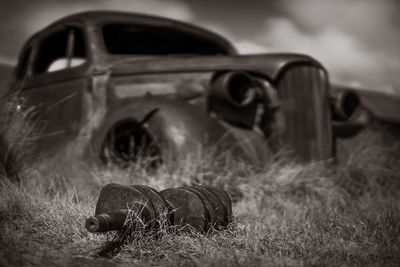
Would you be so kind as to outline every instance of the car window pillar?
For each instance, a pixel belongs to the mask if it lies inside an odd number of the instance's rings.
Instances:
[[[66,56],[67,58],[67,68],[71,68],[72,64],[72,60],[74,53],[75,37],[74,30],[71,28],[70,28],[68,33],[67,46]]]

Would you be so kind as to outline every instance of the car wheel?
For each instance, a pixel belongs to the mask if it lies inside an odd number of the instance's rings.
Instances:
[[[107,164],[117,165],[120,167],[127,167],[133,164],[142,164],[147,167],[156,168],[161,164],[161,152],[158,146],[155,144],[150,135],[142,126],[132,122],[123,122],[110,129],[102,148],[102,160]]]

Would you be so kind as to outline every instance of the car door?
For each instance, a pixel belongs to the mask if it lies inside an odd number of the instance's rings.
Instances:
[[[84,95],[90,85],[89,72],[89,59],[87,45],[87,41],[83,28],[78,25],[75,24],[71,25],[65,25],[51,29],[38,37],[30,64],[30,69],[29,73],[21,85],[21,94],[26,100],[26,105],[35,107],[35,111],[38,115],[40,122],[40,144],[44,145],[48,148],[56,148],[64,143],[67,139],[74,137],[79,131],[82,126],[83,121],[84,103]]]

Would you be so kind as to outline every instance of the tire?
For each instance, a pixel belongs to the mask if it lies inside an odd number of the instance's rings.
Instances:
[[[124,121],[119,123],[110,129],[102,146],[101,157],[106,164],[116,165],[123,168],[127,167],[130,165],[138,163],[142,163],[146,166],[155,168],[161,164],[162,160],[160,150],[153,141],[149,133],[140,125],[131,121]]]

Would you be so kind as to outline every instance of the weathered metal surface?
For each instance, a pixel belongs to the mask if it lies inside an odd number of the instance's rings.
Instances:
[[[166,216],[169,212],[167,203],[166,202],[158,192],[154,189],[148,186],[142,185],[133,185],[132,187],[138,190],[145,195],[148,199],[150,204],[153,208],[155,212],[155,219],[158,220],[163,216]]]
[[[153,227],[156,225],[157,215],[151,200],[147,196],[137,189],[132,187],[115,184],[107,184],[101,191],[96,207],[95,216],[101,216],[97,218],[98,224],[102,223],[104,224],[97,226],[101,229],[113,229],[117,228],[121,225],[122,217],[121,213],[118,213],[118,216],[111,216],[117,212],[122,212],[126,215],[130,211],[137,215],[142,220],[150,226],[148,227]]]
[[[83,77],[76,79],[72,79],[67,73],[51,82],[47,81],[43,75],[40,77],[33,77],[27,80],[24,86],[24,90],[20,95],[26,99],[24,104],[28,106],[35,106],[35,112],[40,116],[40,120],[42,125],[41,132],[37,141],[38,147],[45,148],[49,152],[56,152],[65,145],[61,140],[68,140],[76,136],[85,123],[85,107],[84,96],[88,83],[87,77]]]
[[[204,186],[192,186],[183,188],[169,189],[159,192],[171,206],[173,210],[172,215],[173,219],[171,222],[172,225],[176,225],[182,227],[189,225],[200,231],[207,231],[211,226],[217,229],[221,229],[233,221],[231,200],[228,194],[222,189],[218,187]]]
[[[98,201],[96,206],[95,215],[119,210],[124,210],[129,209],[131,205],[137,203],[150,204],[150,200],[142,193],[138,190],[132,187],[112,183],[103,187],[100,193]],[[155,215],[151,216],[155,218]]]
[[[216,113],[223,120],[247,129],[252,129],[258,108],[257,86],[255,84],[252,77],[248,74],[243,72],[226,72],[215,76],[211,82],[208,95],[208,109]]]
[[[175,188],[173,189],[166,189],[160,192],[160,194],[167,202],[171,206],[172,210],[172,219],[171,224],[177,226],[182,230],[189,230],[189,228],[193,228],[201,232],[205,230],[207,225],[207,221],[206,217],[207,215],[206,208],[202,200],[194,193],[188,190],[181,188]]]
[[[192,186],[193,189],[196,190],[201,193],[211,206],[212,209],[214,214],[214,220],[208,222],[214,227],[219,228],[223,226],[228,222],[227,217],[228,211],[224,206],[218,196],[213,193],[208,189],[202,186]]]
[[[261,54],[257,55],[241,55],[219,56],[196,56],[180,58],[181,57],[161,58],[154,60],[128,60],[122,63],[119,61],[115,63],[110,61],[111,76],[120,76],[140,74],[151,73],[195,72],[220,71],[244,71],[261,74],[273,80],[277,79],[280,74],[289,67],[296,65],[313,65],[320,68],[323,68],[319,63],[310,57],[304,55],[294,54]]]
[[[202,202],[205,209],[205,215],[206,215],[204,219],[206,220],[206,224],[212,225],[215,224],[215,215],[214,210],[211,204],[210,200],[208,200],[205,194],[204,194],[199,190],[195,188],[189,187],[185,187],[181,189],[187,190],[195,194],[196,194],[197,198],[198,196]],[[208,228],[208,225],[206,225],[205,230]]]
[[[350,138],[356,135],[367,126],[370,122],[372,117],[370,112],[361,102],[360,97],[356,93],[349,91],[344,91],[339,93],[336,97],[331,98],[332,112],[332,128],[334,137],[339,138]]]
[[[320,160],[325,160],[332,157],[332,131],[329,96],[328,92],[329,88],[326,72],[319,68],[312,66],[296,66],[283,73],[278,86],[278,94],[281,100],[284,130],[283,135],[283,143],[286,148],[294,151],[296,156],[303,161]]]
[[[218,187],[204,186],[205,190],[206,189],[215,195],[220,201],[223,207],[224,212],[223,213],[225,216],[221,224],[222,226],[226,226],[227,225],[233,221],[232,206],[231,199],[227,192],[222,189]]]
[[[112,212],[106,213],[102,213],[88,218],[85,225],[87,230],[90,232],[104,232],[118,230],[123,227],[124,224],[127,216],[127,211],[125,210],[121,210],[119,211]]]
[[[217,187],[209,187],[197,186],[168,189],[159,192],[147,186],[141,185],[126,186],[115,184],[109,184],[102,189],[97,203],[95,216],[89,217],[86,221],[86,227],[89,232],[102,232],[118,230],[124,226],[128,212],[132,214],[144,222],[148,229],[157,229],[163,222],[176,227],[180,231],[188,231],[194,229],[200,232],[206,232],[212,227],[217,229],[221,229],[229,224],[232,220],[232,209],[229,196],[225,191]]]
[[[393,123],[399,125],[400,123],[400,95],[396,94],[390,94],[377,91],[378,90],[373,91],[370,89],[355,88],[346,86],[332,85],[331,96],[335,98],[338,102],[341,96],[349,94],[355,94],[359,99],[359,105],[363,108],[369,112],[373,119],[379,120],[384,122]]]

